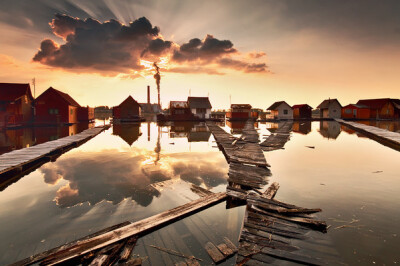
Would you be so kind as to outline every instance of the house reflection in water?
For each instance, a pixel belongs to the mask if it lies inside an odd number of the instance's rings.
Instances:
[[[340,135],[341,129],[341,127],[339,123],[335,121],[320,121],[320,127],[319,132],[324,138],[333,139],[338,139],[336,138]]]
[[[189,143],[190,142],[206,142],[210,139],[211,133],[204,122],[176,122],[176,121],[172,123],[170,130],[170,138],[187,138]]]
[[[68,126],[64,126],[38,127],[29,127],[12,130],[8,130],[0,132],[0,154],[32,146],[50,141],[77,134],[89,128],[94,126],[94,124],[84,123],[79,123]]]
[[[230,133],[233,134],[242,134],[243,129],[246,123],[246,121],[244,120],[242,121],[227,121],[226,123],[229,128],[231,128]],[[258,128],[258,124],[256,121],[254,124],[255,129],[256,128]]]
[[[142,134],[140,128],[140,123],[129,123],[127,124],[114,124],[113,127],[113,135],[116,135],[123,139],[130,147]]]
[[[294,122],[293,125],[292,130],[293,132],[301,134],[306,135],[311,132],[311,121],[297,121],[299,122]]]

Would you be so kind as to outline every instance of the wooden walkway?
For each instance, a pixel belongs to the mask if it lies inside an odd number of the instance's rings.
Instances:
[[[288,121],[286,122],[285,122],[280,126],[278,128],[275,132],[271,133],[271,135],[266,138],[264,142],[260,143],[261,146],[264,151],[271,151],[281,149],[283,149],[284,145],[290,140],[290,133],[292,129],[293,123],[294,122]]]
[[[97,127],[86,130],[78,134],[62,138],[57,140],[51,141],[34,146],[18,150],[13,151],[2,155],[0,155],[0,176],[13,172],[17,173],[23,171],[27,168],[31,167],[31,164],[36,162],[45,157],[50,157],[56,153],[62,152],[63,150],[75,147],[81,144],[97,135],[109,126],[103,127]]]
[[[334,119],[338,122],[346,126],[367,136],[368,137],[377,141],[384,145],[388,146],[399,151],[400,151],[400,133],[388,131],[389,130],[382,129],[377,127],[365,125],[363,124],[350,121],[346,121],[341,119]]]
[[[262,195],[252,194],[248,194],[246,211],[243,226],[240,237],[238,254],[237,259],[237,265],[247,265],[280,264],[289,262],[298,264],[311,265],[320,265],[325,264],[329,261],[336,265],[338,257],[335,250],[331,249],[330,253],[324,254],[318,249],[325,244],[318,236],[309,237],[310,231],[322,232],[326,232],[326,223],[313,218],[310,214],[322,211],[319,209],[310,209],[304,208],[274,200],[275,195],[279,185],[275,183]]]

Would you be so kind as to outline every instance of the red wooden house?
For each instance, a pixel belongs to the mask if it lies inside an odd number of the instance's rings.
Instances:
[[[135,100],[134,100],[132,96],[130,96],[124,100],[120,105],[113,107],[113,122],[131,122],[142,121],[143,119],[141,116],[141,107],[139,103]]]
[[[0,128],[5,127],[16,126],[20,126],[28,124],[33,122],[33,98],[30,87],[28,83],[24,84],[8,83],[0,83]]]
[[[355,104],[350,104],[348,105],[343,107],[342,110],[342,118],[353,119],[369,119],[370,117],[370,110],[367,106],[363,105]]]
[[[35,102],[36,113],[35,120],[35,124],[44,125],[74,124],[78,122],[78,109],[80,106],[72,97],[67,94],[55,89],[50,87],[37,98]]]
[[[396,119],[400,117],[400,100],[396,99],[384,98],[380,99],[371,99],[359,100],[356,105],[362,105],[367,106],[370,110],[370,118],[373,119]]]
[[[231,111],[226,113],[226,118],[229,120],[246,120],[251,117],[251,112],[252,106],[249,104],[231,104]]]
[[[296,119],[311,119],[312,117],[312,107],[307,104],[297,104],[299,105],[294,105],[292,106],[293,110],[293,118]]]
[[[95,119],[94,112],[94,108],[88,106],[86,107],[79,107],[78,110],[78,121],[81,122],[90,122],[94,120]]]

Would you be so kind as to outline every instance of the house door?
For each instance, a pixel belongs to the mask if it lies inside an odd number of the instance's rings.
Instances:
[[[355,109],[353,109],[353,118],[356,118],[357,116],[357,110]]]

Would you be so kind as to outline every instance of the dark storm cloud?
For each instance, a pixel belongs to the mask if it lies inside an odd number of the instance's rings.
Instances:
[[[198,60],[208,62],[224,56],[236,53],[238,51],[233,47],[233,43],[229,40],[219,40],[215,38],[211,35],[207,35],[203,41],[197,38],[192,39],[187,43],[181,45],[179,49],[174,52],[173,56],[173,60],[177,62],[182,62]]]
[[[142,52],[142,56],[149,52],[154,55],[160,56],[164,54],[168,51],[167,50],[171,48],[172,44],[172,42],[163,40],[164,39],[157,38],[157,39],[150,41],[150,42],[147,48]]]
[[[145,50],[150,53],[154,52],[156,55],[162,52],[171,42],[165,42],[159,38],[153,39],[159,35],[159,27],[153,27],[147,18],[143,17],[131,22],[127,27],[114,19],[103,23],[90,18],[84,20],[66,15],[57,14],[50,24],[54,33],[66,40],[65,44],[59,45],[49,39],[42,41],[40,49],[33,58],[34,61],[47,65],[64,68],[88,68],[95,70],[126,73],[130,70],[138,70],[142,69],[140,62],[141,55]],[[160,46],[161,41],[164,47]]]

